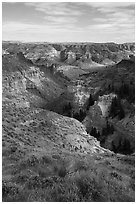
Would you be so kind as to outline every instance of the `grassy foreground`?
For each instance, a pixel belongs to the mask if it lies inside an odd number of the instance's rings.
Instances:
[[[49,201],[56,202],[102,202],[132,202],[135,200],[134,195],[135,186],[134,185],[134,179],[135,175],[134,170],[134,156],[126,156],[102,154],[103,155],[91,155],[78,154],[63,152],[58,153],[54,152],[53,154],[49,153],[39,156],[35,154],[21,160],[16,165],[13,160],[13,164],[7,171],[7,175],[3,179],[2,189],[3,193],[3,201],[6,202],[51,202]],[[15,154],[14,150],[9,159],[13,158],[13,154]]]

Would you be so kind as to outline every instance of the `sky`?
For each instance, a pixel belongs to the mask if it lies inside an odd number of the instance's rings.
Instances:
[[[114,42],[118,43],[129,42],[135,42],[135,2],[105,2],[62,2],[2,2],[2,40],[10,40],[32,42],[98,42]]]

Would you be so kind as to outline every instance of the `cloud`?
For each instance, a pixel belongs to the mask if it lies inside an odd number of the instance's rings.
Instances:
[[[10,33],[19,32],[31,32],[29,31],[36,32],[51,32],[55,31],[54,32],[59,30],[63,31],[67,31],[66,30],[65,28],[59,29],[58,26],[53,26],[49,25],[51,24],[47,25],[31,24],[19,22],[6,22],[5,24],[4,22],[2,28],[3,32],[7,32],[9,31]]]
[[[64,17],[60,16],[59,17],[53,16],[46,16],[45,19],[46,20],[51,24],[49,25],[58,25],[63,24],[67,25],[65,24],[70,25],[77,22],[77,20],[75,18],[67,16],[68,17]]]
[[[103,18],[102,15],[101,15],[94,18],[94,24],[93,26],[91,22],[91,26],[87,27],[87,29],[103,29],[103,32],[107,32],[120,33],[118,34],[126,32],[129,33],[130,30],[130,35],[134,36],[135,18],[135,12],[134,3],[87,3],[91,8],[92,9],[93,7],[97,9],[100,13],[103,13]]]
[[[56,26],[54,23],[54,26],[51,24],[50,23],[46,25],[32,24],[19,22],[15,22],[9,21],[10,22],[3,23],[2,28],[3,35],[5,33],[10,33],[12,35],[19,33],[31,33],[32,35],[36,33],[38,34],[42,33],[44,34],[48,33],[52,33],[56,34],[62,32],[68,33],[73,32],[70,29],[70,25],[67,25],[63,27],[58,26],[58,21]],[[79,31],[78,29],[77,31]]]
[[[72,29],[72,28],[77,30],[76,28],[76,24],[79,19],[79,16],[82,14],[81,11],[77,10],[78,9],[73,8],[72,4],[69,3],[71,2],[54,2],[48,3],[50,2],[42,3],[36,3],[33,2],[29,3],[23,3],[27,6],[33,7],[36,11],[40,11],[44,14],[43,18],[46,25],[55,26],[62,27],[66,29]]]
[[[82,16],[86,16],[86,15],[90,17],[90,14],[86,13],[86,9],[84,14],[84,6],[88,6],[91,10],[91,15],[93,11],[93,9],[104,15],[100,15],[100,18],[95,15],[95,16],[92,16],[92,20],[91,23],[90,21],[91,25],[93,20],[97,22],[102,23],[110,22],[108,23],[119,22],[117,23],[123,22],[130,21],[131,25],[134,20],[135,11],[134,7],[134,3],[126,2],[110,2],[112,3],[106,2],[101,3],[99,2],[54,2],[50,3],[46,2],[47,3],[25,3],[25,5],[34,7],[36,11],[37,10],[43,12],[45,15],[44,19],[48,20],[49,18],[50,22],[61,24],[69,23],[74,24],[78,22]],[[97,17],[98,20],[96,20],[96,16]]]
[[[68,26],[64,27],[60,27],[55,25],[54,26],[48,25],[43,25],[23,23],[11,22],[5,22],[7,23],[3,23],[2,30],[3,41],[4,40],[12,40],[31,41],[43,41],[54,42],[79,41],[81,37],[81,35],[78,35],[77,32],[83,32],[83,31],[78,29],[74,30],[70,29],[70,27]],[[84,38],[83,39],[84,41]]]
[[[53,15],[69,16],[69,15],[73,16],[77,16],[81,15],[81,12],[77,10],[73,9],[73,7],[70,8],[70,3],[68,2],[50,2],[52,3],[47,2],[45,3],[25,3],[26,6],[30,6],[35,8],[35,10],[40,11],[46,14],[54,16]]]
[[[83,2],[79,4],[85,4],[91,7],[93,7],[99,9],[101,11],[107,12],[115,10],[114,11],[117,9],[123,9],[121,8],[126,9],[130,10],[129,9],[129,8],[132,9],[134,9],[135,5],[135,3],[133,2],[87,2],[83,3]]]

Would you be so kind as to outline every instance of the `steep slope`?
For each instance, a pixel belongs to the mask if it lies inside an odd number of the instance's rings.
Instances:
[[[21,106],[26,103],[27,105],[32,106],[42,107],[48,102],[54,99],[59,96],[63,91],[64,93],[65,85],[64,87],[65,84],[61,84],[60,77],[61,76],[56,77],[56,81],[54,78],[55,78],[49,69],[50,68],[44,67],[38,67],[34,65],[33,65],[32,61],[29,60],[25,58],[23,54],[19,53],[20,54],[8,55],[4,55],[3,58],[3,98],[4,102],[5,100],[9,101],[13,97],[17,99]],[[65,79],[64,78],[64,83],[65,83]]]
[[[11,104],[7,106],[4,102],[3,107],[3,181],[2,185],[3,195],[3,201],[8,202],[48,202],[87,201],[134,201],[134,156],[126,156],[116,155],[100,147],[96,139],[87,134],[83,125],[79,122],[77,120],[62,116],[45,110],[28,108],[17,108]]]

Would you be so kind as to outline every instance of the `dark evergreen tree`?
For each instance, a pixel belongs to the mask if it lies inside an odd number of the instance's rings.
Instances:
[[[79,114],[76,112],[77,113],[73,113],[73,118],[74,118],[78,120],[79,120]]]
[[[122,152],[122,153],[126,154],[130,154],[131,152],[130,141],[126,139],[125,139],[123,143]]]
[[[125,117],[124,109],[123,108],[121,104],[120,98],[114,97],[112,101],[112,102],[110,110],[109,116],[113,118],[117,116],[118,116],[118,117],[120,120]]]
[[[90,93],[89,102],[89,106],[95,105],[94,104],[94,100],[91,94]]]
[[[97,129],[94,127],[92,127],[90,132],[90,136],[91,135],[98,139],[100,138],[100,134],[98,130],[97,132]]]
[[[71,103],[69,101],[69,103],[65,105],[63,109],[63,113],[69,117],[71,117],[72,107]]]
[[[73,114],[73,118],[74,118],[80,121],[81,123],[83,121],[86,116],[86,111],[85,111],[81,109],[80,109],[78,114],[78,112],[74,113]]]

